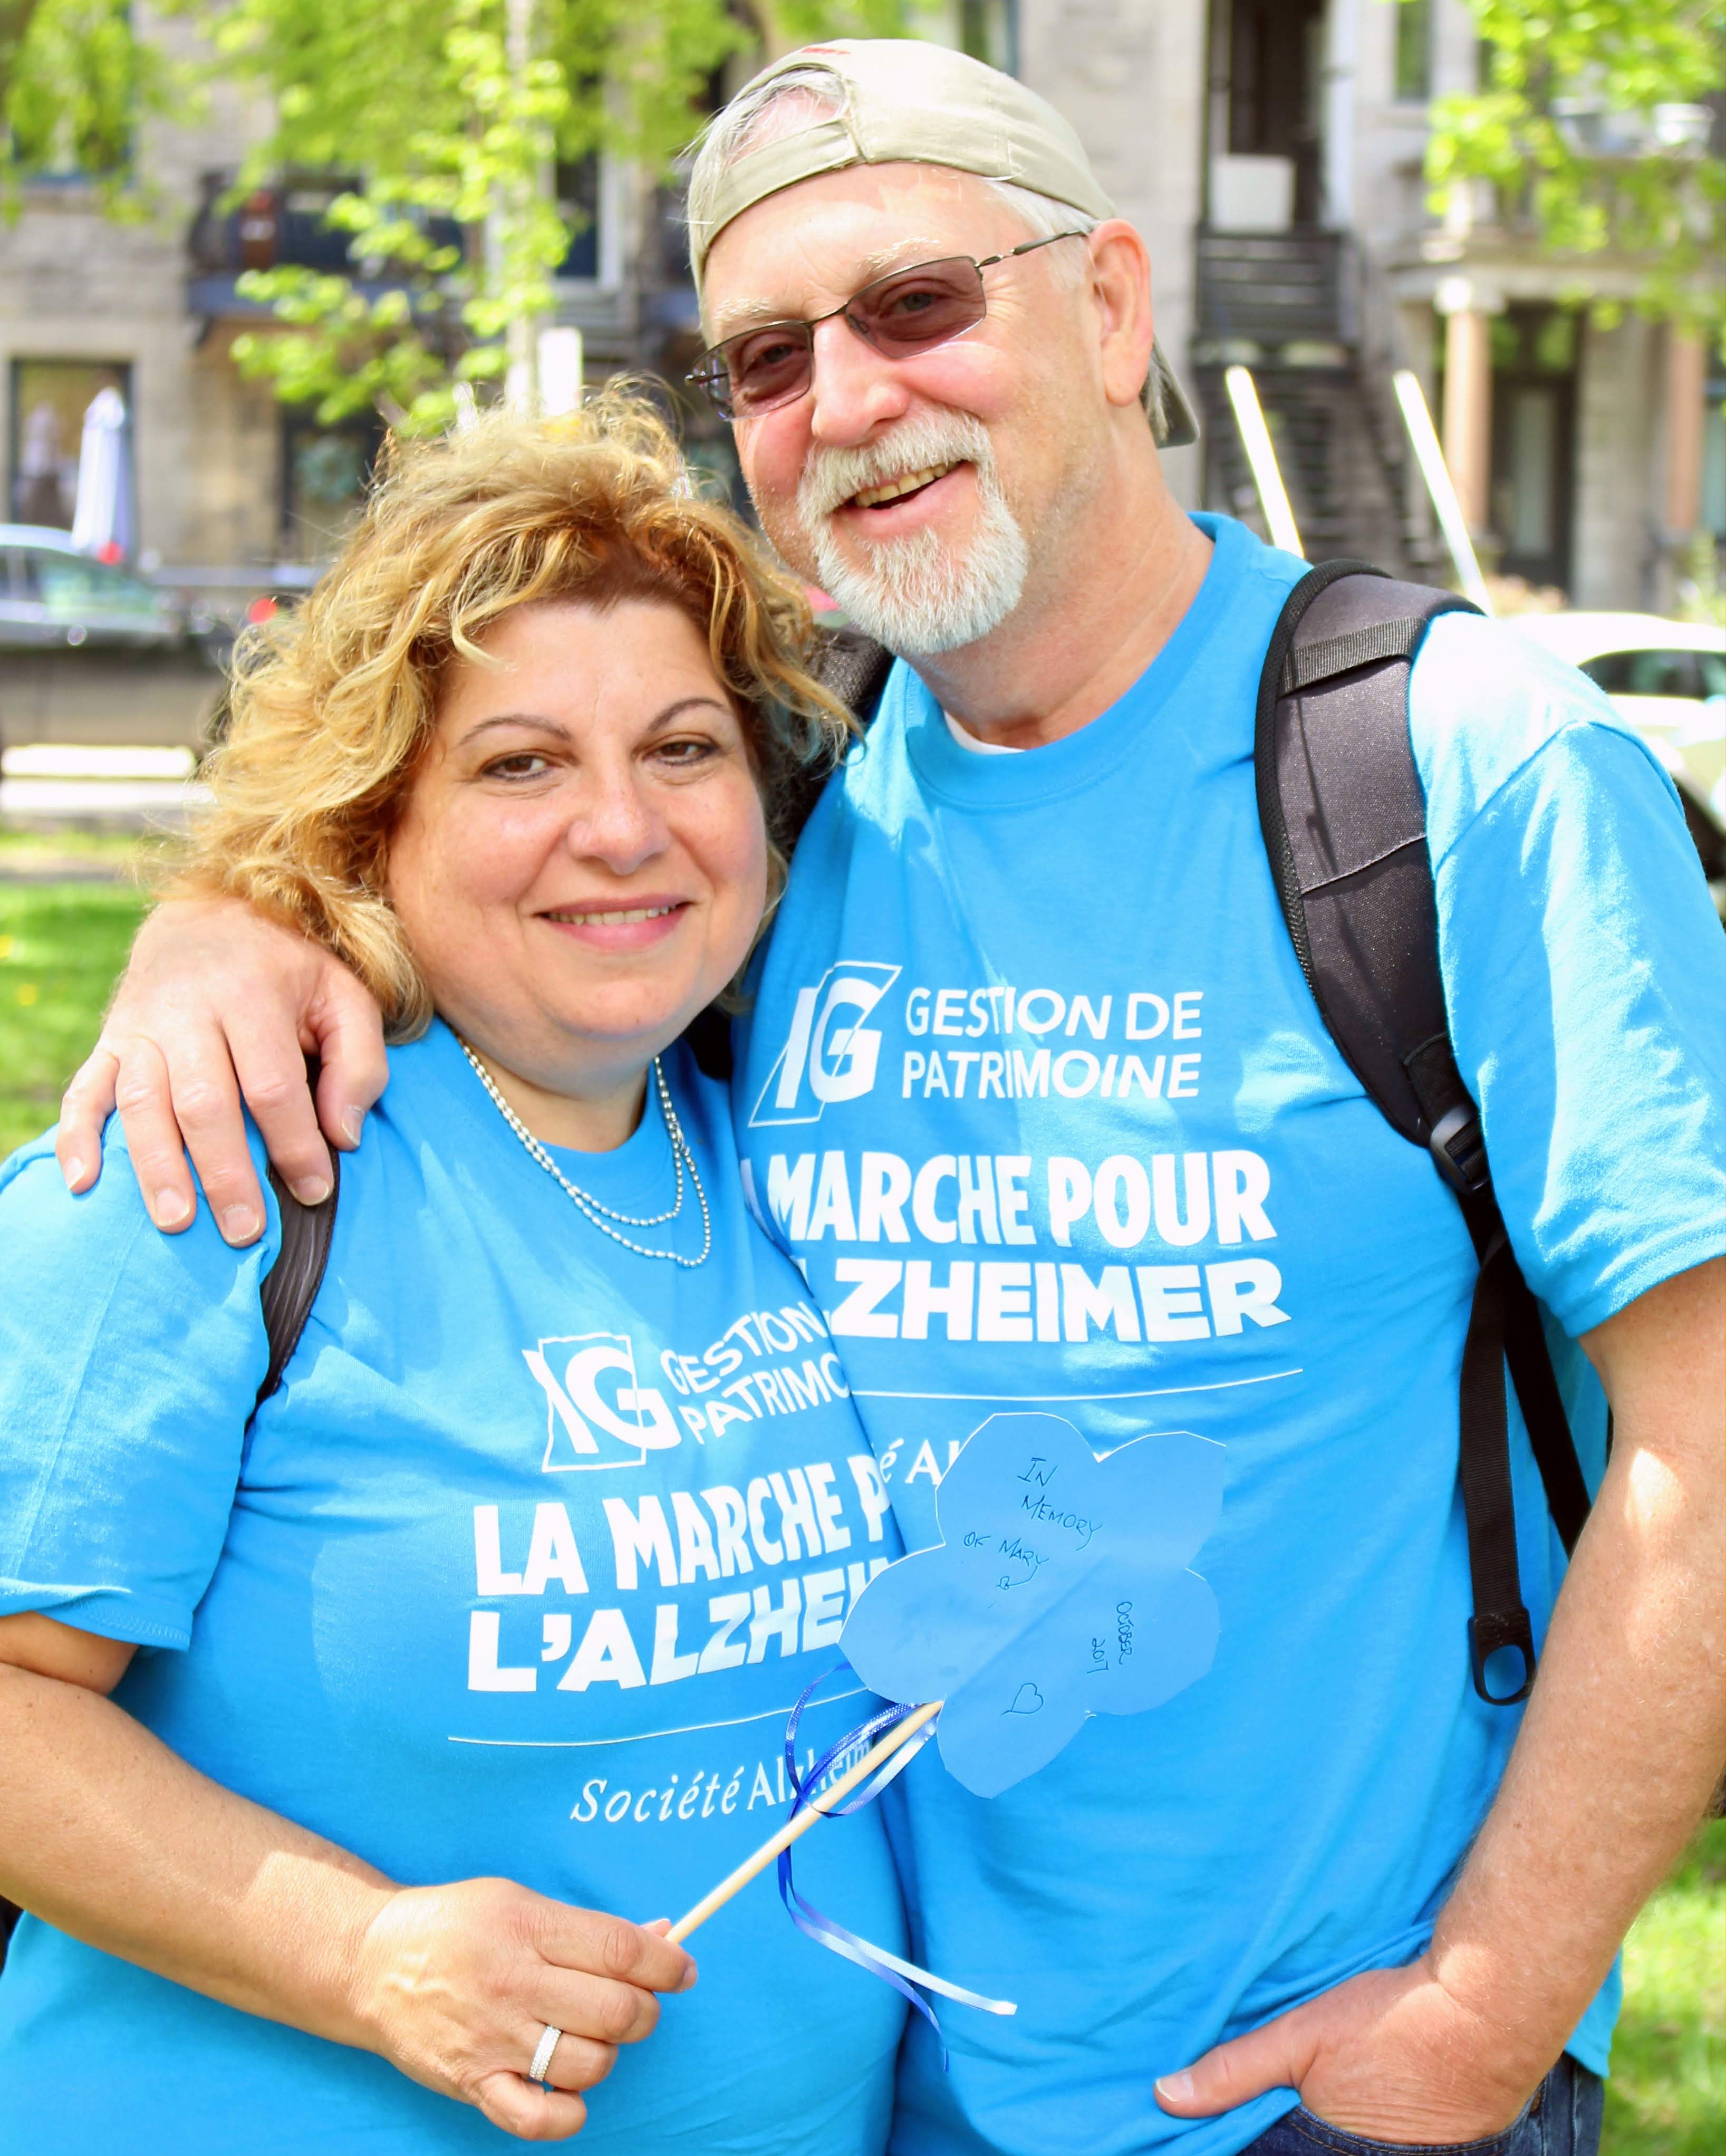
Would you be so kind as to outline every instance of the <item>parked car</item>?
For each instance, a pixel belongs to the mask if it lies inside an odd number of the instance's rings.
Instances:
[[[223,702],[230,630],[133,572],[100,562],[72,546],[67,532],[48,527],[0,524],[0,742],[9,747],[32,742],[202,747]]]
[[[1564,612],[1513,617],[1511,625],[1589,675],[1661,760],[1677,785],[1687,823],[1723,920],[1726,920],[1726,629],[1636,613]]]

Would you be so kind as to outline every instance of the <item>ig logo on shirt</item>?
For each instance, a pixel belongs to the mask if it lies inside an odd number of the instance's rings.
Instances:
[[[547,1397],[548,1432],[542,1471],[550,1473],[642,1466],[648,1451],[678,1445],[681,1435],[660,1391],[639,1386],[632,1343],[627,1336],[599,1333],[542,1338],[535,1348],[522,1350],[527,1364]]]
[[[830,968],[817,985],[799,990],[786,1044],[774,1064],[750,1118],[750,1127],[818,1122],[827,1104],[854,1100],[867,1093],[875,1083],[881,1036],[864,1024],[902,969],[899,966],[871,962],[840,962]]]

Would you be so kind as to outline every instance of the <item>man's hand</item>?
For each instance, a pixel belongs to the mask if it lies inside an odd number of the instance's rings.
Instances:
[[[1492,2027],[1446,1990],[1427,1958],[1403,1969],[1364,1973],[1302,2006],[1206,2054],[1189,2069],[1159,2078],[1155,2089],[1161,2107],[1179,2118],[1200,2118],[1230,2109],[1273,2088],[1294,2087],[1308,2110],[1343,2131],[1396,2143],[1446,2145],[1494,2135],[1513,2122],[1554,2061],[1521,2051],[1513,2030]]]
[[[1163,2107],[1180,2116],[1210,2116],[1272,2087],[1292,2086],[1320,2118],[1371,2138],[1443,2143],[1489,2135],[1509,2123],[1560,2052],[1600,1986],[1636,1913],[1682,1849],[1718,1782],[1725,1742],[1720,1707],[1726,1635],[1722,1404],[1726,1396],[1726,1265],[1718,1259],[1666,1280],[1582,1338],[1616,1417],[1611,1459],[1554,1608],[1535,1683],[1503,1783],[1421,1959],[1405,1969],[1359,1976],[1158,2082]]]
[[[318,1204],[331,1189],[330,1161],[318,1129],[342,1150],[357,1146],[365,1115],[388,1079],[379,1009],[368,993],[346,968],[313,942],[233,898],[167,901],[146,920],[96,1046],[65,1092],[55,1151],[68,1186],[75,1194],[93,1186],[100,1171],[102,1126],[117,1106],[146,1204],[157,1228],[173,1233],[190,1225],[197,1204],[187,1150],[222,1235],[235,1246],[255,1240],[265,1219],[262,1194],[245,1139],[241,1097],[259,1127],[270,1158],[302,1203]],[[304,1055],[315,1052],[323,1065],[315,1105],[306,1081]]]

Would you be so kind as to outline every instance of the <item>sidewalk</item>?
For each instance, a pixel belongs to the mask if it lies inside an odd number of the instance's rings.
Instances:
[[[208,797],[193,777],[197,762],[191,750],[179,747],[103,747],[40,744],[11,747],[0,755],[0,881],[45,881],[74,878],[110,880],[122,878],[141,839],[181,829],[192,810]]]

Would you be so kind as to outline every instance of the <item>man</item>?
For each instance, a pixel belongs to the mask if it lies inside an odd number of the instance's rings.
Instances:
[[[961,1444],[996,1413],[1058,1414],[1102,1454],[1148,1431],[1187,1430],[1228,1448],[1221,1521],[1195,1560],[1221,1611],[1215,1665],[1154,1713],[1092,1721],[1046,1769],[988,1804],[930,1768],[906,1777],[896,1835],[921,1961],[1021,2005],[1012,2022],[949,2016],[950,2073],[922,2034],[907,2040],[896,2150],[1343,2150],[1473,2143],[1504,2156],[1593,2148],[1622,1933],[1695,1824],[1721,1768],[1719,937],[1665,778],[1583,682],[1472,619],[1441,619],[1413,671],[1410,722],[1427,804],[1451,1027],[1521,1265],[1550,1311],[1579,1436],[1600,1470],[1609,1399],[1616,1443],[1567,1578],[1519,1420],[1513,1429],[1522,1568],[1542,1670],[1526,1712],[1485,1704],[1469,1681],[1467,1553],[1456,1487],[1457,1374],[1475,1264],[1459,1211],[1431,1166],[1367,1101],[1320,1024],[1277,907],[1253,800],[1253,697],[1271,625],[1302,567],[1225,520],[1184,516],[1164,486],[1156,450],[1192,423],[1153,340],[1143,244],[1110,210],[1065,123],[1011,80],[935,47],[886,42],[813,47],[757,80],[716,124],[693,176],[690,218],[717,383],[763,523],[785,557],[900,654],[869,739],[815,810],[740,1032],[735,1108],[758,1207],[802,1261],[840,1346],[909,1548],[935,1538],[934,1492]],[[321,1048],[323,1128],[347,1143],[381,1081],[374,1022],[337,968],[229,909],[180,909],[152,926],[99,1052],[69,1096],[61,1155],[81,1183],[114,1079],[160,1224],[191,1217],[179,1129],[234,1239],[262,1219],[234,1116],[237,1076],[281,1165],[315,1197],[328,1173],[294,1068],[300,1045]]]

